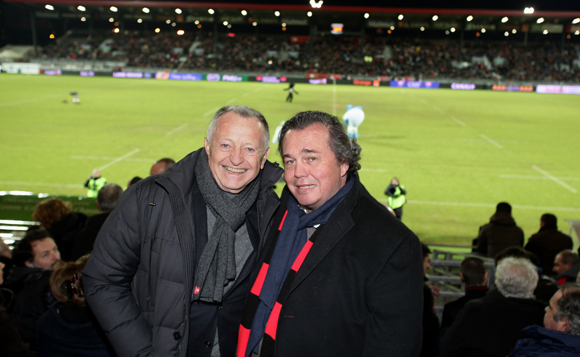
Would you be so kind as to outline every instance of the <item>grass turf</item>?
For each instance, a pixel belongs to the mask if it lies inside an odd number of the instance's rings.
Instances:
[[[373,196],[385,203],[384,190],[393,176],[397,176],[408,191],[408,203],[404,208],[403,220],[424,242],[468,245],[476,235],[479,226],[488,221],[499,201],[507,201],[514,206],[513,215],[528,237],[539,229],[539,215],[549,211],[558,216],[560,229],[567,233],[569,229],[566,219],[580,219],[580,181],[578,127],[579,100],[577,96],[493,92],[489,91],[416,90],[379,87],[297,85],[293,103],[285,103],[287,84],[164,81],[160,80],[9,75],[3,73],[0,77],[0,122],[2,162],[0,173],[0,190],[20,190],[66,195],[84,195],[86,191],[81,186],[94,168],[102,168],[103,177],[124,187],[133,176],[146,177],[153,162],[162,157],[171,157],[177,160],[203,145],[206,130],[213,113],[225,104],[244,104],[261,111],[267,119],[272,133],[280,122],[303,110],[320,110],[342,116],[348,104],[363,106],[367,118],[359,129],[362,152],[361,180]],[[71,104],[70,91],[80,92],[81,104]],[[281,161],[274,148],[270,156],[271,161]]]

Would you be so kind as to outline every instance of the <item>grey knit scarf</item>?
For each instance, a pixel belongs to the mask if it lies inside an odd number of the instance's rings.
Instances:
[[[230,281],[236,280],[235,252],[235,232],[246,222],[246,214],[257,198],[259,190],[260,175],[245,187],[243,191],[232,196],[219,188],[214,179],[209,167],[207,153],[202,150],[195,166],[196,181],[206,204],[216,218],[212,233],[203,251],[197,266],[192,297],[192,301],[197,300],[209,302],[222,302],[224,287]]]

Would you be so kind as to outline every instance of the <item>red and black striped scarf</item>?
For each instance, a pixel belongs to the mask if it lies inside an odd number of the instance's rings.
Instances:
[[[262,341],[260,356],[264,357],[273,355],[279,316],[283,305],[290,293],[293,281],[302,264],[316,241],[317,233],[308,240],[306,236],[306,227],[326,223],[336,208],[352,187],[354,180],[349,180],[345,186],[333,197],[322,206],[309,214],[305,214],[299,207],[293,197],[286,192],[288,199],[287,209],[280,218],[281,212],[277,213],[276,222],[280,219],[279,229],[268,238],[276,240],[268,252],[253,285],[246,304],[246,310],[239,331],[237,357],[248,357],[261,339]]]

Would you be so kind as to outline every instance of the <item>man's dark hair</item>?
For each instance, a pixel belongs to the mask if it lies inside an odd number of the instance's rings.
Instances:
[[[142,178],[138,176],[133,177],[129,182],[129,185],[127,186],[130,186],[140,181],[141,179],[142,181]]]
[[[567,249],[562,251],[558,253],[561,257],[564,264],[575,264],[579,262],[580,261],[580,257],[576,253],[571,250]]]
[[[541,216],[541,222],[545,223],[544,224],[544,228],[549,229],[557,229],[557,218],[555,215],[548,213],[546,213]]]
[[[116,206],[118,200],[123,193],[123,189],[119,185],[112,183],[103,186],[98,192],[97,201],[99,205],[100,210],[104,212],[109,212],[114,210]]]
[[[525,258],[531,261],[531,258],[529,252],[520,247],[514,246],[513,247],[509,247],[503,250],[494,257],[496,267],[498,263],[498,262],[503,259],[509,257],[521,258]]]
[[[462,261],[461,266],[461,272],[463,276],[466,286],[482,286],[484,282],[484,278],[486,273],[483,260],[479,258],[475,257],[468,257]]]
[[[580,285],[573,283],[565,283],[560,289],[563,295],[558,302],[558,310],[554,317],[554,321],[560,321],[564,318],[566,318],[570,325],[570,329],[569,333],[573,335],[580,335]]]
[[[503,212],[510,213],[511,215],[512,208],[510,204],[506,202],[501,202],[497,204],[496,208],[496,212]]]
[[[165,168],[167,169],[175,165],[176,164],[175,160],[174,160],[170,158],[163,158],[159,160],[155,163],[163,163],[165,164]]]
[[[283,144],[284,138],[288,131],[293,130],[302,130],[316,123],[321,123],[328,129],[329,135],[329,145],[339,163],[347,163],[349,166],[348,172],[353,173],[361,168],[360,162],[360,154],[362,149],[355,139],[350,139],[345,128],[338,119],[338,118],[327,113],[316,111],[306,111],[297,114],[285,123],[280,133],[279,140],[279,148],[281,156],[284,157],[283,148]]]
[[[423,258],[426,258],[432,252],[428,246],[426,244],[422,243],[421,242]]]
[[[46,229],[38,227],[34,227],[29,229],[23,238],[18,242],[13,250],[12,255],[12,259],[15,266],[25,266],[25,262],[30,262],[34,260],[32,248],[32,242],[39,241],[48,238],[52,238],[50,234]]]

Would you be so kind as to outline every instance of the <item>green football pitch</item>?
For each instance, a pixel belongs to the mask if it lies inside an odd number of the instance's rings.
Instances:
[[[513,205],[513,215],[528,237],[538,230],[541,213],[552,212],[559,218],[559,229],[567,233],[570,229],[566,220],[580,219],[580,151],[579,128],[580,98],[576,96],[497,92],[408,89],[338,85],[297,85],[293,103],[285,103],[287,84],[164,81],[160,80],[34,76],[1,74],[0,79],[0,125],[1,139],[0,191],[18,190],[63,195],[85,195],[82,185],[93,168],[100,168],[104,177],[123,186],[134,176],[146,177],[153,162],[162,157],[180,158],[202,146],[207,126],[213,114],[226,104],[244,104],[261,111],[267,119],[272,133],[280,122],[301,111],[312,110],[326,111],[342,117],[347,104],[363,106],[367,118],[359,129],[362,154],[360,178],[371,194],[381,202],[385,202],[384,190],[393,176],[397,176],[409,192],[403,220],[424,242],[468,245],[476,235],[480,225],[488,221],[499,201],[506,201]],[[80,93],[81,104],[71,104],[70,91]],[[281,161],[274,147],[270,155],[270,161]]]

